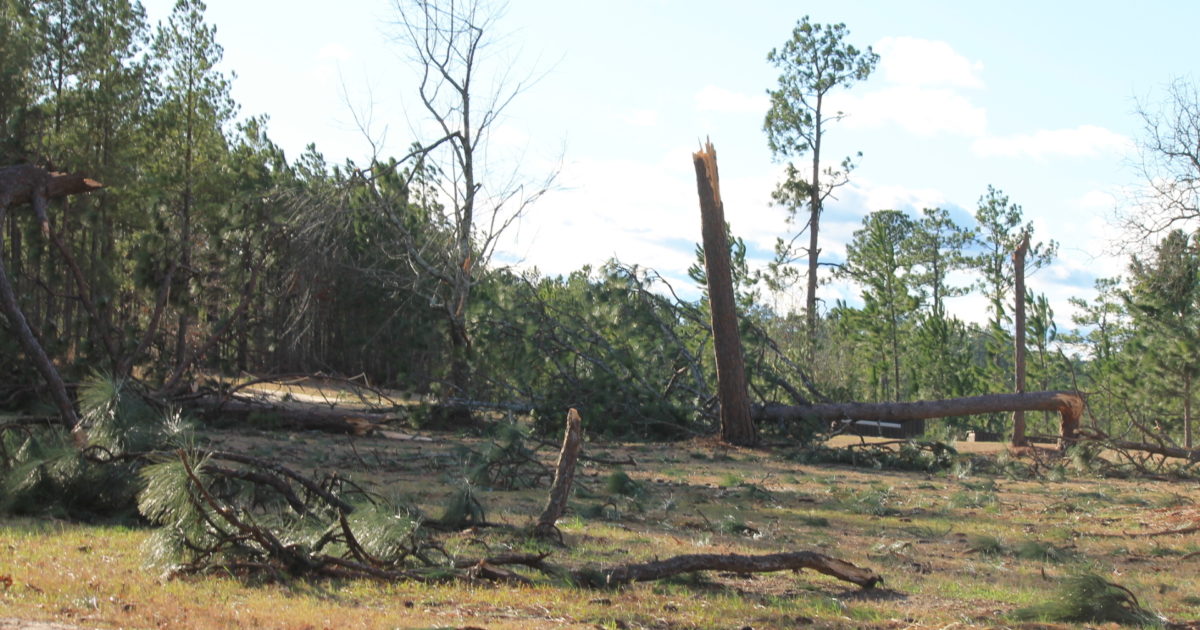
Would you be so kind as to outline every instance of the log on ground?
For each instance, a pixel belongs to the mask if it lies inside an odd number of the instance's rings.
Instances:
[[[578,583],[593,587],[622,585],[634,582],[659,580],[685,573],[700,571],[724,571],[738,573],[752,573],[807,569],[813,570],[859,586],[865,589],[873,588],[882,581],[882,577],[870,569],[859,567],[851,563],[810,551],[798,551],[754,556],[735,554],[696,554],[682,555],[662,560],[616,566],[595,571],[577,570],[572,573]]]
[[[805,421],[829,422],[843,420],[861,420],[898,422],[999,412],[1032,411],[1058,411],[1062,418],[1060,436],[1064,439],[1074,438],[1084,406],[1084,395],[1070,391],[1044,391],[1013,394],[996,394],[931,401],[868,403],[822,403],[798,406],[776,405],[762,406],[756,410],[756,421],[772,421],[776,422]]]
[[[359,436],[371,434],[384,424],[401,419],[400,414],[385,414],[318,406],[300,407],[273,404],[236,398],[224,399],[214,396],[208,396],[185,402],[209,418],[248,420],[252,414],[261,414],[270,418],[271,425],[278,428],[321,431],[329,433],[346,434]]]

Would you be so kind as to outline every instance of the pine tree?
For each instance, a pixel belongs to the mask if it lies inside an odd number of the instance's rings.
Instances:
[[[885,210],[872,213],[864,219],[863,227],[854,233],[853,240],[847,247],[846,261],[840,273],[859,284],[864,305],[863,311],[869,331],[879,342],[877,346],[880,356],[890,368],[889,376],[879,375],[881,382],[891,384],[881,388],[883,394],[895,401],[903,400],[901,373],[902,338],[917,301],[909,292],[908,263],[905,259],[903,245],[911,236],[914,223],[900,211]]]
[[[1033,234],[1032,222],[1022,225],[1023,216],[1021,207],[1013,203],[999,190],[989,186],[987,192],[980,200],[976,215],[975,242],[982,251],[973,258],[973,265],[981,275],[976,286],[987,298],[991,315],[988,322],[989,337],[987,349],[988,363],[985,370],[989,387],[994,391],[1006,391],[1011,387],[1010,362],[1013,344],[1010,328],[1009,302],[1018,298],[1010,296],[1015,283],[1012,255],[1025,236]],[[1051,263],[1057,251],[1057,243],[1052,240],[1046,243],[1038,242],[1031,244],[1026,260],[1025,268],[1028,275]]]
[[[1136,329],[1131,345],[1140,358],[1138,374],[1132,381],[1156,398],[1174,399],[1166,408],[1181,410],[1184,448],[1192,448],[1192,411],[1194,392],[1200,373],[1200,241],[1179,230],[1173,230],[1156,247],[1153,261],[1142,261],[1135,257],[1131,262],[1129,302]]]
[[[173,387],[189,367],[194,320],[205,288],[215,291],[219,297],[227,294],[229,287],[206,287],[200,282],[205,276],[196,270],[207,267],[219,269],[222,261],[205,259],[227,222],[222,213],[229,194],[229,183],[223,179],[223,164],[228,152],[225,128],[234,115],[235,106],[230,96],[230,80],[216,68],[224,52],[215,39],[215,29],[204,22],[205,3],[201,0],[178,0],[166,23],[158,25],[153,44],[154,60],[162,77],[162,99],[154,115],[162,152],[155,165],[157,184],[165,214],[158,219],[170,229],[172,243],[161,245],[170,262],[164,265],[173,268],[174,280],[171,295],[176,314],[173,369],[165,384]]]

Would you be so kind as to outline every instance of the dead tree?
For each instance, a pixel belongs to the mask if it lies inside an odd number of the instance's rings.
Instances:
[[[1075,437],[1084,407],[1084,396],[1078,392],[1060,391],[1047,391],[1012,394],[996,394],[932,401],[873,403],[827,403],[797,406],[773,405],[758,408],[755,419],[774,422],[805,421],[831,422],[845,420],[862,420],[896,422],[904,422],[935,418],[1001,412],[1028,411],[1058,411],[1061,416],[1060,436],[1064,444]]]
[[[721,437],[724,442],[740,445],[754,445],[759,441],[756,428],[750,413],[747,384],[735,306],[725,221],[720,192],[715,150],[709,141],[703,150],[693,154],[702,219],[702,230],[714,345],[721,424]]]
[[[534,535],[540,538],[557,538],[561,543],[562,535],[556,526],[556,522],[564,514],[571,489],[582,440],[581,419],[576,409],[572,408],[568,413],[562,446],[557,463],[553,482],[546,507],[534,527]]]
[[[1025,297],[1024,271],[1025,257],[1029,248],[1029,236],[1027,232],[1013,255],[1015,288],[1014,289],[1015,310],[1014,327],[1014,390],[1017,395],[1025,392],[1026,370]],[[1014,447],[1027,446],[1024,410],[1016,410],[1013,414],[1013,433],[1011,443]]]
[[[102,188],[102,184],[77,174],[51,172],[30,164],[0,168],[0,224],[3,224],[7,208],[29,202],[45,236],[50,237],[50,226],[47,210],[49,200],[93,191]],[[77,444],[82,446],[86,439],[80,430],[76,412],[60,375],[29,325],[16,300],[16,295],[3,264],[4,252],[3,234],[0,232],[0,308],[10,323],[23,349],[46,382],[63,424],[72,433]]]

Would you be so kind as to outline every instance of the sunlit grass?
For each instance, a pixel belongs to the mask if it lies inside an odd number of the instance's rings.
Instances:
[[[12,587],[0,586],[1,616],[58,620],[89,627],[290,628],[486,627],[531,628],[889,627],[897,619],[916,627],[999,623],[1001,616],[1041,602],[1060,578],[1079,568],[1110,575],[1174,620],[1200,616],[1200,556],[1187,556],[1200,548],[1186,538],[1101,536],[1166,528],[1200,496],[1191,486],[1068,477],[1060,481],[990,477],[973,470],[969,477],[799,465],[764,451],[734,449],[723,452],[692,445],[638,445],[638,451],[607,443],[605,457],[617,461],[636,453],[637,465],[621,468],[583,462],[567,516],[559,522],[568,548],[533,543],[519,532],[544,506],[545,489],[505,491],[477,489],[489,520],[504,525],[450,536],[445,547],[459,556],[551,551],[550,562],[570,567],[603,566],[696,553],[760,553],[813,550],[880,571],[886,579],[879,597],[861,597],[853,587],[811,572],[743,576],[709,573],[614,590],[583,590],[522,569],[538,586],[381,584],[367,581],[251,583],[220,576],[169,580],[143,564],[146,530],[23,520],[0,521],[0,577],[11,576]],[[214,432],[208,436],[218,447],[268,455],[304,469],[333,469],[437,516],[463,477],[463,465],[449,455],[453,441],[431,445],[358,438],[352,451],[343,437]]]

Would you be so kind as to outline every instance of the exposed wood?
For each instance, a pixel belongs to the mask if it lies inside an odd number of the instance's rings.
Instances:
[[[45,203],[49,200],[89,192],[103,188],[102,184],[78,174],[51,172],[33,165],[0,166],[0,209],[32,202],[34,211],[43,227],[44,231],[48,229],[48,220]]]
[[[4,223],[5,215],[9,207],[30,202],[45,235],[51,234],[47,212],[48,200],[98,190],[102,185],[81,175],[53,172],[31,165],[19,165],[0,168],[0,224]],[[64,426],[70,431],[77,446],[85,447],[87,439],[80,426],[73,402],[67,392],[60,374],[34,334],[17,302],[15,293],[3,263],[5,245],[0,233],[0,308],[16,333],[19,343],[47,384]]]
[[[873,403],[824,403],[798,406],[770,405],[756,409],[756,419],[760,421],[810,421],[829,422],[841,420],[865,420],[895,422],[903,422],[934,418],[1012,411],[1058,411],[1062,418],[1060,437],[1066,440],[1074,438],[1084,406],[1083,394],[1066,391],[1046,391],[1015,394],[996,394],[932,401]]]
[[[563,443],[556,466],[554,478],[546,507],[534,527],[534,535],[540,538],[557,538],[561,543],[561,533],[555,525],[565,512],[572,484],[581,445],[581,418],[573,407],[568,413]]]
[[[1017,249],[1013,252],[1014,276],[1014,303],[1015,307],[1014,326],[1014,391],[1018,394],[1024,393],[1026,381],[1025,284],[1024,280],[1025,258],[1029,248],[1029,235],[1026,233]],[[1015,447],[1027,446],[1026,431],[1025,410],[1014,410],[1013,415],[1013,432],[1011,445]]]
[[[740,445],[755,445],[758,441],[758,434],[750,412],[749,398],[735,304],[723,206],[720,194],[715,148],[708,142],[703,150],[693,154],[701,212],[705,261],[714,345],[721,424],[721,439],[728,443]]]
[[[882,581],[882,577],[870,569],[862,568],[848,562],[810,551],[798,551],[754,556],[735,554],[694,554],[677,556],[663,560],[623,565],[603,569],[597,572],[575,571],[576,581],[587,586],[617,586],[633,582],[658,580],[685,573],[700,571],[725,571],[739,573],[752,573],[810,569],[868,589],[872,588]],[[598,575],[600,583],[595,583]]]

